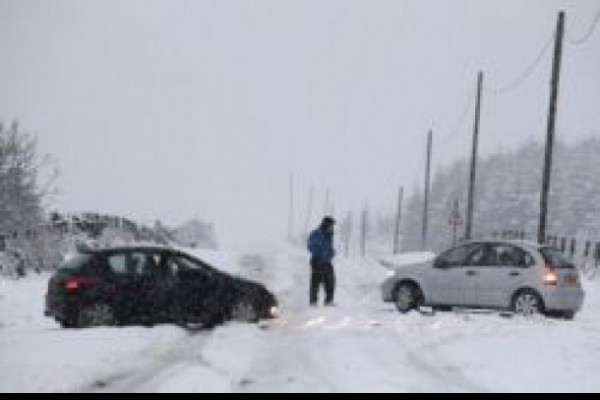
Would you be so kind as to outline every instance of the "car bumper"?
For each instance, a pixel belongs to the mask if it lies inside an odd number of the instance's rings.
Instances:
[[[44,316],[49,318],[53,318],[59,321],[63,321],[67,319],[73,312],[75,308],[75,304],[67,300],[61,300],[57,297],[51,296],[53,297],[47,297],[45,307]]]
[[[555,289],[551,290],[547,290],[544,294],[544,302],[546,310],[550,312],[555,311],[579,312],[583,307],[585,299],[585,291],[578,289]]]
[[[397,278],[393,277],[386,280],[383,284],[381,290],[382,294],[382,298],[384,302],[389,303],[394,302],[393,296],[394,292],[394,290],[398,282]]]

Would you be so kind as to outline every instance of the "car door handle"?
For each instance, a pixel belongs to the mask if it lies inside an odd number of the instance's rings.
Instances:
[[[467,276],[472,277],[474,277],[478,275],[479,274],[475,271],[468,271],[467,274]]]
[[[510,276],[513,277],[520,277],[521,275],[521,273],[517,272],[514,272],[510,273]]]

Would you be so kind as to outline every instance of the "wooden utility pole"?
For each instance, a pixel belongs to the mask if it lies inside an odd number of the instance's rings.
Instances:
[[[330,202],[331,191],[329,187],[328,187],[326,192],[324,208],[324,214],[325,216],[329,215],[330,211],[331,211]]]
[[[427,159],[425,179],[424,199],[422,231],[422,250],[426,250],[428,246],[428,234],[429,212],[429,200],[431,189],[431,166],[432,162],[433,140],[433,133],[431,130],[428,135],[427,154]]]
[[[399,193],[397,214],[395,228],[394,237],[394,241],[393,254],[400,254],[400,241],[401,231],[402,215],[403,205],[404,193],[404,189],[405,188],[401,187]]]
[[[465,240],[472,240],[473,234],[474,204],[477,173],[479,142],[480,129],[481,111],[482,94],[484,75],[481,71],[478,76],[477,94],[477,98],[473,138],[473,145],[471,163],[469,186],[466,227]]]
[[[540,244],[545,244],[548,224],[548,214],[549,198],[551,186],[551,181],[555,134],[561,71],[565,28],[565,11],[559,13],[554,56],[551,86],[551,95],[548,121],[547,140],[546,147],[540,210],[540,218],[538,240]]]
[[[304,232],[308,238],[310,226],[309,225],[311,221],[313,213],[314,201],[315,193],[315,189],[314,185],[311,185],[310,188],[308,196],[307,209],[307,214],[304,228]]]
[[[350,251],[352,239],[352,234],[354,229],[353,224],[353,215],[350,211],[347,216],[344,228],[345,232],[345,256],[348,258],[350,255]]]
[[[364,258],[366,257],[367,247],[367,241],[368,219],[368,208],[365,208],[362,214],[361,229],[361,257]]]

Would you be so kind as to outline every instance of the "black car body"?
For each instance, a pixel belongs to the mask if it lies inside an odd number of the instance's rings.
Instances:
[[[276,314],[277,300],[263,285],[226,274],[187,254],[173,249],[157,247],[132,247],[83,251],[61,266],[50,282],[46,300],[46,316],[55,318],[62,326],[68,328],[81,327],[142,324],[148,326],[159,324],[197,325],[211,327],[233,320],[252,322],[273,318]]]

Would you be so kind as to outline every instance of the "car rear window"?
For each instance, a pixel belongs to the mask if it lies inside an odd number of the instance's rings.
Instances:
[[[59,270],[77,270],[82,268],[92,260],[92,255],[82,254],[78,254],[65,262],[59,266]]]
[[[575,269],[575,265],[566,257],[559,251],[555,249],[549,248],[541,248],[540,251],[546,263],[549,267],[560,269]]]

